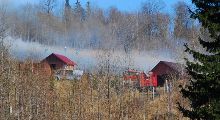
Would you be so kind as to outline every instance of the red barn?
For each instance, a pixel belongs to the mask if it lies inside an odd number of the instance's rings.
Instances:
[[[68,58],[65,56],[58,54],[53,53],[41,61],[41,64],[45,65],[49,65],[50,69],[50,74],[59,69],[67,69],[71,70],[75,68],[74,67],[77,65],[76,63],[72,61]]]
[[[152,72],[158,76],[158,85],[161,86],[164,84],[166,78],[169,77],[178,77],[178,78],[182,76],[184,75],[182,74],[186,72],[183,71],[185,71],[184,69],[184,65],[177,63],[169,62],[165,61],[161,61],[150,71]]]

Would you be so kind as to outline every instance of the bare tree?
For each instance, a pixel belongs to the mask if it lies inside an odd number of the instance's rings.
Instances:
[[[43,9],[45,10],[47,14],[51,14],[54,9],[56,1],[57,0],[46,0],[42,1],[43,3]]]
[[[6,10],[6,6],[0,6],[0,37],[1,41],[5,38],[7,34],[6,35],[8,27],[6,20],[7,22]]]

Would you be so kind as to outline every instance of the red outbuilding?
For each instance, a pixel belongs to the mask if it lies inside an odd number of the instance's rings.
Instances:
[[[163,85],[165,81],[165,79],[172,77],[181,78],[179,77],[184,76],[185,72],[184,65],[182,64],[170,62],[165,61],[161,61],[150,71],[157,75],[158,79],[158,84],[159,86],[163,86]]]
[[[66,57],[66,56],[54,53],[51,54],[47,57],[41,61],[41,65],[42,64],[46,66],[49,66],[50,68],[50,72],[51,74],[55,71],[59,69],[64,69],[73,70],[77,64],[73,61]],[[49,72],[49,69],[48,70]]]

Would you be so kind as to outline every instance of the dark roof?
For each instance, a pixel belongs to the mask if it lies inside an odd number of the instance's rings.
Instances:
[[[178,72],[182,72],[182,71],[184,67],[184,65],[177,63],[170,62],[164,61],[160,61],[162,62],[171,68]]]
[[[177,72],[180,73],[184,70],[184,65],[179,63],[169,62],[165,61],[161,61],[150,71],[152,71],[156,68],[158,64],[164,64]]]
[[[57,57],[57,58],[63,62],[68,65],[77,65],[77,64],[68,58],[66,56],[54,53],[52,53],[52,54],[48,56],[48,57],[52,55]]]

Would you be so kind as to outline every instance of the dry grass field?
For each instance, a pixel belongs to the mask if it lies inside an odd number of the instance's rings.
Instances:
[[[84,75],[81,81],[69,81],[65,80],[61,81],[54,81],[54,86],[55,92],[59,97],[58,104],[57,108],[66,114],[67,118],[75,117],[81,119],[112,119],[117,120],[124,119],[137,120],[141,120],[148,119],[146,120],[179,119],[184,120],[184,119],[178,110],[176,103],[182,99],[176,87],[171,93],[164,92],[164,87],[158,88],[158,90],[160,95],[156,96],[152,100],[152,94],[145,92],[140,92],[137,90],[130,90],[127,88],[123,88],[123,87],[115,89],[114,86],[110,88],[109,93],[110,94],[108,97],[108,92],[107,85],[105,80],[100,78],[100,79],[96,86],[88,80],[88,76]]]

